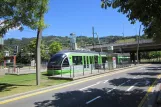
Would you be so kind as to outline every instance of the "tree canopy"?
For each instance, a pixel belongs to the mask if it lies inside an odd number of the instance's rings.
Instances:
[[[161,40],[161,19],[161,0],[101,0],[102,4],[101,3],[101,7],[106,9],[107,7],[111,7],[115,9],[118,9],[118,12],[120,12],[126,15],[133,25],[137,20],[141,22],[144,27],[145,35],[146,33],[149,37],[153,37],[157,42],[160,42]]]
[[[62,44],[58,42],[54,41],[49,47],[49,53],[52,54],[50,55],[55,54],[61,50],[62,50]]]
[[[43,19],[40,22],[40,13],[45,13],[47,10],[47,6],[48,0],[0,0],[0,21],[0,35],[4,35],[9,29],[18,28],[19,30],[23,30],[23,27],[26,26],[30,27],[32,29],[36,29],[41,26],[42,28],[45,25]],[[41,12],[40,10],[41,7]],[[43,2],[45,3],[42,3]]]
[[[36,82],[38,86],[40,83],[40,62],[41,64],[40,56],[41,58],[40,47],[41,43],[42,31],[45,27],[44,19],[44,15],[46,12],[48,8],[48,0],[1,0],[0,3],[0,23],[0,36],[2,36],[7,33],[7,31],[14,28],[19,28],[21,31],[25,25],[32,29],[37,30],[37,34],[36,51],[36,75],[37,80]]]
[[[32,54],[32,58],[36,59],[36,39],[34,39],[31,41],[30,42],[27,46],[27,49],[28,53]],[[48,48],[43,42],[42,40],[41,44],[40,49],[41,47],[41,59],[44,60],[48,60],[49,58],[49,56],[47,48]]]

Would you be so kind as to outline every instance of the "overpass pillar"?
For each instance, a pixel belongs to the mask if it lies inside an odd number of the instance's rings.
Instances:
[[[139,52],[138,56],[139,64],[141,61],[140,62],[141,59],[141,52]]]
[[[131,63],[135,64],[135,54],[136,53],[132,52],[130,54],[130,59]]]

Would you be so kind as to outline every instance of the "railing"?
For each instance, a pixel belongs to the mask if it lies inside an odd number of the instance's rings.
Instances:
[[[36,73],[36,66],[32,66],[29,64],[24,64],[26,65],[23,64],[19,64],[14,66],[12,65],[7,66],[4,70],[3,68],[3,72],[5,72],[7,74],[17,74],[18,75],[23,74],[27,74]],[[41,67],[40,72],[46,72],[47,68],[47,65],[45,64],[41,64]]]
[[[112,70],[123,68],[131,66],[131,64],[117,64],[114,68],[113,63],[105,63],[103,64],[96,64],[80,65],[72,65],[68,67],[63,67],[60,72],[53,71],[54,75],[54,77],[58,77],[71,78],[79,77],[83,76],[92,75],[103,73],[108,72]]]
[[[95,48],[106,47],[110,46],[114,46],[127,45],[128,44],[129,45],[133,45],[138,43],[136,40],[135,42],[131,42],[119,43],[114,43],[106,44],[96,45],[94,46]],[[153,40],[151,39],[147,39],[149,40],[140,40],[139,42],[140,44],[147,43],[153,43]],[[88,49],[92,48],[94,47],[93,46],[87,46]]]

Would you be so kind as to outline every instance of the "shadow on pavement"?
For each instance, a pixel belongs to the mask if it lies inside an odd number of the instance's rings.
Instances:
[[[32,86],[30,85],[22,85],[12,84],[4,83],[0,83],[0,92],[6,91],[10,91],[15,88],[17,87],[15,86]]]
[[[111,86],[113,86],[113,88],[110,88],[106,86],[103,88],[102,89],[92,88],[89,89],[84,91],[69,91],[57,93],[53,93],[53,97],[47,100],[44,100],[36,102],[33,104],[37,107],[108,107],[137,107],[140,103],[147,92],[147,87],[151,86],[154,82],[155,80],[159,81],[156,83],[160,83],[161,81],[158,80],[157,77],[140,77],[138,76],[138,78],[123,78],[113,79],[109,81],[108,81]],[[146,74],[142,74],[144,75],[153,76],[159,75],[159,73],[151,72]],[[87,104],[86,103],[91,100],[99,96],[101,97],[97,99],[91,103]],[[159,92],[155,91],[153,93],[149,92],[148,95],[155,95]],[[130,73],[130,75],[141,75],[140,73]],[[126,90],[129,88],[131,87],[129,86],[134,86],[135,83],[135,87],[134,87],[129,91]],[[115,87],[116,87],[116,89],[112,89]]]
[[[146,70],[161,70],[161,67],[146,67]]]
[[[88,89],[84,91],[77,91],[79,90],[73,91],[69,91],[57,93],[53,93],[53,97],[47,100],[44,100],[36,102],[33,104],[37,107],[137,107],[140,103],[146,94],[146,93],[150,96],[155,95],[159,92],[156,91],[147,93],[147,87],[151,86],[154,82],[155,80],[159,81],[156,83],[160,83],[161,81],[158,80],[156,76],[160,74],[161,73],[155,72],[144,72],[138,73],[140,72],[137,72],[133,73],[129,73],[129,75],[144,75],[148,77],[143,77],[139,76],[136,78],[124,78],[113,79],[107,82],[112,86],[114,87],[110,88],[106,86],[105,87],[101,89],[93,88]],[[154,70],[158,70],[158,67],[146,67],[146,69]],[[93,100],[91,99],[97,98],[98,96],[99,98],[92,102],[88,104],[87,103],[87,102]],[[129,91],[126,90],[131,86],[133,86],[135,83],[135,87],[134,87]],[[113,88],[116,87],[116,89]]]
[[[133,73],[127,73],[130,75],[143,75],[156,76],[160,74],[161,74],[161,73],[157,72],[135,72]]]
[[[120,86],[133,86],[134,84],[136,85],[134,86],[141,87],[146,87],[152,85],[152,83],[156,80],[158,79],[155,78],[145,77],[143,78],[134,78],[136,79],[132,78],[122,78],[114,79],[109,81],[110,85],[118,86],[123,83],[126,83],[122,85]],[[136,84],[134,83],[138,83]]]
[[[95,89],[89,89],[85,91],[69,91],[61,93],[56,93],[53,97],[52,99],[48,100],[41,101],[37,102],[34,103],[36,107],[108,107],[137,107],[145,95],[146,93],[146,91],[139,89],[134,89],[134,90],[129,92],[117,89],[114,90],[110,92],[107,92],[112,89],[108,88],[98,89],[93,88]],[[101,96],[98,99],[88,104],[86,104],[86,103],[94,98],[99,97],[97,96]]]

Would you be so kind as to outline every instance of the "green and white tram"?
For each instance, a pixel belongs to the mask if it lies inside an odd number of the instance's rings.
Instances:
[[[48,75],[55,75],[63,73],[68,73],[72,72],[73,68],[75,72],[76,72],[82,71],[82,69],[85,71],[92,68],[93,69],[103,68],[105,67],[104,65],[107,61],[107,53],[99,52],[83,51],[62,51],[52,56],[48,64],[47,71]],[[93,65],[95,66],[92,66]]]
[[[116,63],[117,65],[124,64],[130,64],[131,60],[130,62],[130,55],[126,53],[122,54],[118,53],[114,53],[112,56],[116,57]]]

